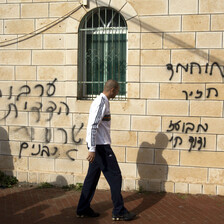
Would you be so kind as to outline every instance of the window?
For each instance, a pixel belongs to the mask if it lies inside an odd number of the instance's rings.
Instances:
[[[121,14],[113,9],[111,8],[102,7],[91,10],[82,20],[79,29],[79,46],[78,69],[78,99],[91,99],[103,91],[103,87],[106,81],[110,79],[116,79],[120,85],[120,91],[117,98],[120,99],[125,98],[126,94],[126,69],[127,47],[127,27],[126,22]]]

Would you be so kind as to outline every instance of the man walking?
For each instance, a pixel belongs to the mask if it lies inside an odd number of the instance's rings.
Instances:
[[[112,218],[114,221],[118,220],[122,220],[127,221],[132,220],[136,215],[128,212],[124,206],[123,198],[121,194],[122,177],[120,169],[116,158],[110,146],[111,142],[110,133],[110,122],[111,118],[110,111],[109,99],[114,98],[118,94],[119,90],[119,85],[117,81],[113,80],[108,80],[105,85],[103,91],[93,102],[90,108],[89,118],[87,128],[87,134],[86,139],[89,152],[88,153],[87,159],[89,162],[89,167],[88,172],[85,179],[77,209],[77,217],[98,217],[100,214],[94,211],[90,206],[91,201],[94,195],[95,191],[100,175],[101,171],[102,171],[110,187],[111,193],[111,197],[113,202],[113,206]]]

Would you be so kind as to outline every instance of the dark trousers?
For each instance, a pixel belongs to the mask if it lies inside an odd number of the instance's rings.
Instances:
[[[85,179],[77,209],[77,213],[81,213],[90,207],[90,204],[95,192],[96,187],[100,176],[101,172],[102,171],[110,187],[111,192],[111,196],[113,203],[114,208],[113,209],[113,214],[117,215],[118,214],[122,214],[127,211],[124,206],[123,198],[121,194],[121,190],[122,180],[121,172],[116,158],[110,146],[111,145],[97,145],[96,150],[95,159],[93,163],[89,163],[89,167],[87,175]]]

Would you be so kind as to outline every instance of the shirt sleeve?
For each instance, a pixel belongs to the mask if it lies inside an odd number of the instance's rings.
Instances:
[[[88,148],[90,152],[95,152],[96,144],[96,140],[97,130],[99,126],[99,125],[103,118],[105,113],[105,102],[103,97],[99,103],[95,105],[95,104],[91,107],[89,117],[87,132],[87,142]]]

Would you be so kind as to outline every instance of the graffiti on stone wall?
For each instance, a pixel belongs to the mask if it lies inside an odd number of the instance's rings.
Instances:
[[[196,125],[191,122],[183,122],[180,120],[176,122],[173,122],[173,120],[170,120],[170,122],[167,132],[178,131],[179,131],[182,133],[186,134],[194,132],[198,133],[201,132],[207,132],[208,128],[208,124],[207,123],[203,124],[205,125],[199,124]],[[190,135],[188,141],[190,144],[189,151],[197,147],[197,150],[201,150],[201,149],[206,147],[206,137],[197,137]],[[168,140],[171,142],[173,142],[173,145],[174,149],[177,145],[182,145],[183,141],[184,140],[180,137],[182,136],[177,136],[173,137],[172,135],[171,139]]]
[[[52,141],[52,132],[51,128],[45,128],[44,145],[42,143],[38,144],[37,143],[33,143],[35,130],[32,126],[30,129],[26,126],[22,126],[15,130],[17,132],[23,129],[25,130],[25,134],[31,139],[31,142],[27,142],[25,141],[20,144],[19,154],[19,158],[21,158],[23,154],[24,150],[31,149],[31,156],[48,156],[46,157],[55,156],[61,149],[55,146],[50,147],[48,144]],[[57,103],[52,100],[50,100],[47,102],[49,106],[44,110],[44,106],[42,102],[37,102],[29,107],[27,101],[24,102],[23,111],[32,112],[36,113],[36,123],[40,122],[41,118],[41,113],[48,113],[49,117],[45,121],[47,122],[52,120],[53,116],[58,116],[64,112],[67,117],[70,113],[70,109],[66,102],[61,101]],[[22,96],[29,96],[33,90],[38,90],[39,92],[38,96],[41,97],[45,94],[49,98],[53,96],[56,92],[56,87],[55,83],[58,79],[54,79],[53,81],[48,83],[44,86],[40,84],[34,85],[33,89],[28,85],[24,85],[19,88],[19,93],[15,97],[15,102],[19,102]],[[71,134],[66,129],[62,128],[56,128],[55,132],[61,132],[63,137],[62,144],[68,144],[68,134],[70,134],[72,143],[76,145],[82,143],[82,139],[77,137],[77,136],[82,129],[84,125],[82,122],[78,128],[76,124],[71,127]],[[7,105],[8,109],[5,114],[0,120],[4,120],[5,119],[12,114],[15,118],[19,119],[19,115],[17,105],[16,103],[10,103]],[[79,150],[72,148],[66,151],[66,155],[70,160],[74,161],[74,159],[70,154]],[[9,91],[9,97],[6,99],[10,100],[13,96],[13,86],[10,86]],[[2,97],[2,90],[0,90],[0,97]]]

